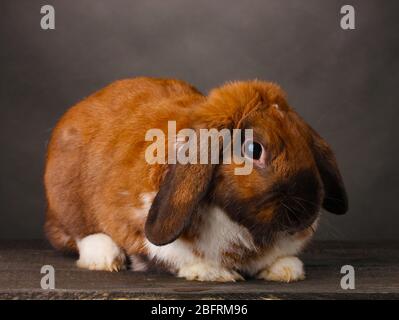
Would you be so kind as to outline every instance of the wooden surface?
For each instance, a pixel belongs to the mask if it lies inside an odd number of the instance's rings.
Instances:
[[[169,299],[312,299],[357,299],[361,298],[376,299],[399,299],[399,243],[352,243],[324,242],[311,244],[302,256],[306,266],[307,280],[295,283],[286,284],[252,280],[234,283],[222,283],[194,282],[176,278],[172,276],[159,274],[137,273],[129,271],[115,273],[81,270],[74,265],[75,257],[63,255],[55,251],[42,241],[0,241],[0,299]],[[343,290],[340,286],[341,275],[340,268],[347,263],[355,268],[356,276],[356,290]],[[43,265],[52,265],[55,269],[55,290],[43,290],[40,286],[41,275],[40,270]]]

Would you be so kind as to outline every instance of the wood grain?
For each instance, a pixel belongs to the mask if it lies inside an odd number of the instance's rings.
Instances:
[[[302,257],[305,263],[308,279],[297,283],[285,284],[255,280],[233,283],[192,282],[162,274],[125,271],[114,273],[78,269],[75,265],[76,257],[64,255],[50,248],[48,244],[42,241],[0,241],[0,299],[198,299],[363,299],[399,299],[399,243],[360,243],[316,242],[310,245]],[[356,272],[356,290],[343,290],[340,286],[341,275],[340,268],[347,264],[352,265]],[[55,269],[55,290],[42,290],[40,286],[41,275],[40,270],[43,265],[52,265]]]

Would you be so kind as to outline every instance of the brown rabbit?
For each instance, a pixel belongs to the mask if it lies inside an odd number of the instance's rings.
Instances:
[[[205,281],[233,281],[242,279],[242,275],[277,281],[296,281],[304,278],[303,264],[296,256],[314,233],[321,206],[336,215],[347,212],[347,197],[334,155],[324,140],[289,107],[282,91],[277,85],[260,81],[232,82],[211,91],[207,97],[183,81],[145,78],[138,78],[115,82],[72,107],[62,118],[54,129],[48,149],[45,177],[45,183],[48,206],[45,228],[48,239],[56,249],[79,252],[77,266],[97,270],[118,270],[125,267],[126,256],[130,257],[133,271],[146,271],[150,262],[161,265],[180,277]],[[253,153],[243,156],[253,163],[253,169],[249,175],[234,175],[237,163],[209,164],[149,164],[145,157],[146,149],[152,143],[144,138],[149,129],[158,128],[165,132],[170,120],[176,121],[177,129],[253,129],[254,137],[249,143]]]

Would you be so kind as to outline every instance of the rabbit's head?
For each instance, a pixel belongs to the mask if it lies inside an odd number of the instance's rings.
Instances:
[[[236,169],[244,165],[235,161],[230,163],[180,164],[170,164],[149,212],[145,229],[147,238],[156,245],[162,245],[172,242],[197,220],[193,218],[201,205],[215,205],[224,210],[232,220],[246,227],[251,233],[255,241],[260,244],[270,243],[278,232],[298,232],[310,226],[317,217],[321,207],[335,214],[344,214],[348,207],[346,191],[333,153],[327,143],[289,107],[282,90],[275,84],[259,81],[230,83],[213,90],[205,100],[194,110],[192,128],[196,130],[203,129],[227,129],[232,132],[236,129],[251,129],[254,135],[250,138],[242,137],[240,156],[253,165],[249,174],[238,175]],[[199,143],[199,151],[203,151]]]

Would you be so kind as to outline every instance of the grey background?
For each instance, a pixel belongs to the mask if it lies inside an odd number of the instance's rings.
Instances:
[[[337,217],[325,213],[318,237],[325,239],[360,240],[399,239],[398,184],[399,180],[398,125],[399,108],[398,29],[398,1],[368,1],[270,0],[244,1],[144,0],[140,1],[122,0],[113,1],[99,0],[68,1],[2,0],[0,4],[0,131],[1,146],[0,169],[0,238],[41,238],[45,206],[42,182],[45,148],[52,127],[67,108],[94,91],[117,79],[142,75],[180,78],[192,83],[204,92],[229,80],[258,78],[277,82],[287,91],[289,101],[305,119],[329,141],[336,153],[350,197],[350,212],[345,216]],[[340,7],[348,2],[356,8],[356,31],[345,31],[340,28]],[[40,30],[40,6],[51,3],[56,8],[56,31]]]

